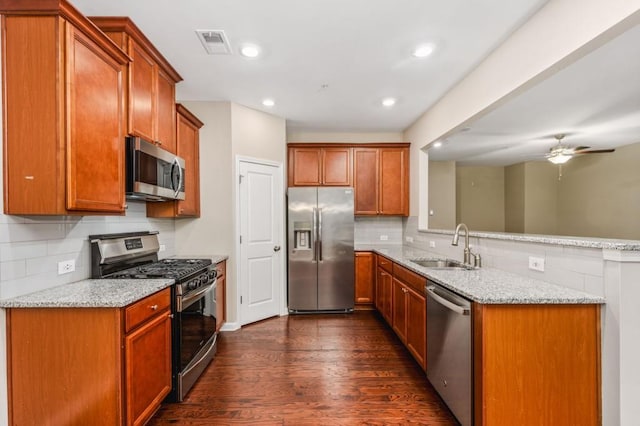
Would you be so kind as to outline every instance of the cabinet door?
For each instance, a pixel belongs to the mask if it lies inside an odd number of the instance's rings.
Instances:
[[[157,80],[157,89],[156,140],[160,143],[162,148],[173,153],[177,153],[176,140],[176,118],[175,95],[175,84],[171,78],[158,67]],[[184,154],[181,152],[180,156],[184,158]],[[179,139],[180,135],[178,132],[177,136]]]
[[[127,415],[127,425],[142,425],[148,420],[171,390],[171,320],[167,309],[125,337],[125,395]]]
[[[218,332],[226,320],[226,261],[222,261],[216,265],[217,277],[216,292],[215,296],[216,300],[216,325]]]
[[[406,343],[407,347],[421,366],[426,370],[426,298],[408,287],[407,294],[407,322]]]
[[[124,68],[81,32],[68,25],[67,44],[67,74],[69,81],[67,88],[68,115],[67,168],[66,184],[67,188],[67,209],[109,212],[124,212],[124,163],[123,94],[122,89]]]
[[[321,185],[321,170],[322,152],[320,148],[289,148],[289,186],[317,186]]]
[[[354,214],[359,215],[376,215],[378,211],[378,149],[374,148],[354,148],[354,210]]]
[[[199,217],[200,213],[200,198],[199,175],[199,129],[191,123],[182,115],[178,115],[177,124],[178,153],[185,161],[186,166],[185,181],[185,200],[177,202],[178,216],[184,216]]]
[[[351,166],[352,162],[351,157],[351,148],[322,148],[322,184],[328,186],[352,186],[351,173]]]
[[[145,51],[142,47],[132,40],[129,40],[130,46],[129,51],[132,61],[129,66],[130,80],[129,107],[129,133],[135,135],[142,137],[150,141],[155,141],[154,121],[156,92],[155,87],[155,82],[157,75],[156,65],[154,61]]]
[[[374,254],[370,252],[355,252],[355,304],[372,304],[374,299],[374,288],[373,284],[374,280]]]
[[[406,303],[408,289],[401,282],[394,278],[393,277],[392,294],[392,317],[393,321],[392,326],[394,330],[402,342],[406,344],[407,314],[407,301]]]
[[[408,216],[409,210],[408,193],[409,195],[409,175],[408,171],[409,165],[409,152],[408,148],[381,148],[379,156],[379,202],[378,209],[380,214],[389,215],[403,215]]]
[[[388,324],[392,324],[391,308],[392,300],[392,276],[382,268],[378,268],[376,284],[376,307],[385,319]]]

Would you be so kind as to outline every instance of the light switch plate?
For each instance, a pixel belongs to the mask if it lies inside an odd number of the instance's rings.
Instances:
[[[537,271],[544,272],[545,268],[545,259],[543,258],[536,257],[530,256],[529,259],[529,269],[535,270]]]
[[[429,247],[431,248],[435,248],[436,246],[436,245],[435,241],[429,241]]]
[[[380,235],[380,241],[387,241],[388,239],[388,235]]]

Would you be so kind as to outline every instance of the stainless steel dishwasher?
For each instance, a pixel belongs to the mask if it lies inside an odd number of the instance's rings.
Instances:
[[[426,372],[429,380],[458,420],[462,426],[469,426],[473,424],[473,387],[472,342],[471,302],[464,298],[428,280],[426,288],[427,308],[427,367]]]

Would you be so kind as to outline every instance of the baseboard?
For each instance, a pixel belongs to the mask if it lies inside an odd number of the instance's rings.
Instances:
[[[220,331],[224,332],[229,331],[235,331],[241,328],[240,324],[236,322],[227,322],[221,327]]]

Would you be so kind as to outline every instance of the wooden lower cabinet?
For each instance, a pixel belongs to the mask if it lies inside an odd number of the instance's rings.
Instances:
[[[166,289],[124,308],[19,308],[7,309],[7,342],[9,422],[16,425],[39,424],[143,425],[157,409],[171,388],[171,339],[170,290]]]
[[[216,331],[219,331],[226,321],[226,260],[221,262],[217,263],[216,267],[217,273],[217,277],[215,297],[216,303]]]
[[[507,425],[579,425],[584,426],[601,424],[600,350],[600,305],[485,305],[473,303],[474,365],[474,417],[476,426]]]
[[[355,309],[372,309],[374,300],[375,264],[375,254],[371,252],[355,252]]]
[[[381,314],[386,321],[391,325],[392,323],[392,296],[393,286],[391,271],[391,261],[378,254],[377,259],[376,286],[375,289],[375,307]],[[389,269],[386,268],[388,264]]]
[[[392,312],[393,321],[392,326],[397,335],[406,346],[424,370],[426,366],[426,299],[424,295],[424,288],[426,284],[426,279],[394,263],[393,268],[393,289]]]

